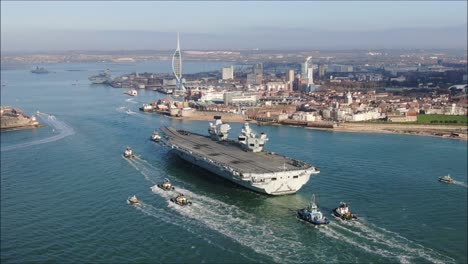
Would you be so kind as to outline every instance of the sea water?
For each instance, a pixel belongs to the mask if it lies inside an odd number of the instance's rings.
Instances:
[[[259,194],[233,184],[176,157],[169,150],[149,140],[153,130],[165,125],[206,134],[207,121],[175,120],[161,115],[141,112],[137,109],[143,104],[166,96],[150,90],[139,90],[135,98],[122,93],[128,89],[117,89],[102,85],[91,85],[86,77],[108,68],[116,75],[134,72],[170,72],[170,61],[123,64],[90,63],[86,64],[52,64],[45,67],[53,73],[37,75],[29,72],[33,65],[1,71],[1,79],[8,84],[1,88],[1,104],[19,107],[28,115],[39,111],[38,120],[46,127],[1,133],[1,263],[48,262],[104,262],[108,263],[175,262],[206,262],[229,263],[250,262],[307,263],[316,262],[467,263],[467,141],[419,136],[333,132],[281,126],[252,126],[257,132],[266,132],[269,138],[266,149],[311,163],[321,170],[297,194],[277,197]],[[323,213],[330,218],[332,209],[343,200],[360,219],[356,222],[333,221],[327,226],[315,227],[296,220],[295,211],[306,204],[314,193]],[[190,207],[180,207],[168,201],[176,194],[154,187],[165,178],[171,179],[177,191],[184,193],[194,204]],[[190,73],[220,69],[231,64],[222,62],[187,62],[183,71]],[[450,173],[457,184],[439,183],[437,178]],[[135,193],[142,202],[139,206],[128,205],[126,199]],[[121,155],[129,145],[137,156],[133,159],[125,159]],[[240,131],[242,124],[231,123],[233,139]]]

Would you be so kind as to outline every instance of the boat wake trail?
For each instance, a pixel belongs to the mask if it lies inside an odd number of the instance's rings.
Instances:
[[[46,123],[53,128],[54,135],[43,139],[17,144],[1,147],[1,151],[9,151],[32,146],[42,144],[53,142],[74,134],[75,132],[72,128],[62,121],[58,120],[55,116],[42,113],[37,113],[38,118],[39,117]]]
[[[130,103],[137,104],[137,102],[133,101],[136,99],[134,98],[128,98],[130,99],[126,99],[125,101]]]
[[[307,252],[306,246],[300,242],[297,236],[285,227],[276,224],[272,221],[266,220],[244,211],[238,207],[206,196],[197,194],[182,188],[176,188],[176,192],[184,193],[193,203],[191,206],[181,207],[168,200],[176,194],[162,190],[156,186],[152,187],[153,192],[167,199],[169,208],[174,210],[186,217],[196,220],[205,226],[222,234],[236,241],[240,244],[250,248],[256,252],[270,257],[276,262],[299,262],[298,256],[303,255],[298,252]],[[313,256],[313,252],[309,252],[309,257],[315,257],[316,260],[320,256]]]
[[[141,118],[146,118],[146,116],[140,113],[133,111],[129,108],[126,106],[116,107],[116,111],[120,113],[125,113],[129,115],[134,116]]]
[[[468,188],[467,184],[463,182],[458,181],[454,181],[453,184],[465,187],[466,188]]]
[[[156,194],[166,200],[169,208],[177,212],[180,218],[185,219],[184,221],[195,222],[209,228],[230,238],[242,245],[250,248],[256,252],[270,257],[276,262],[299,262],[304,260],[299,258],[305,254],[297,254],[307,252],[307,256],[317,259],[324,259],[324,255],[313,255],[321,252],[311,252],[299,239],[296,234],[292,232],[286,227],[276,224],[273,220],[261,218],[246,212],[234,205],[227,204],[221,201],[202,195],[198,194],[177,186],[175,191],[164,191],[155,185],[150,189]],[[140,157],[127,159],[130,165],[140,172],[150,183],[155,184],[162,182],[166,178],[170,178],[165,174],[161,173],[158,169]],[[180,192],[187,196],[193,203],[192,205],[183,207],[168,201]],[[172,224],[174,221],[174,214],[172,213],[169,218]]]
[[[146,203],[139,201],[139,205],[133,207],[137,208],[136,209],[149,216],[154,217],[166,224],[174,225],[180,228],[193,234],[198,238],[203,240],[213,246],[232,253],[239,254],[239,252],[232,250],[228,248],[225,248],[218,243],[216,243],[209,239],[206,234],[200,227],[197,223],[190,219],[176,215],[172,212],[164,208],[158,208]],[[249,257],[241,253],[241,255],[245,257],[251,261],[255,261],[255,259]]]
[[[140,157],[136,156],[132,158],[125,158],[122,154],[122,158],[124,158],[127,162],[144,176],[146,180],[152,183],[153,184],[160,182],[164,179],[163,175],[159,171],[158,169],[145,160],[141,159]]]
[[[386,258],[393,259],[389,262],[399,261],[401,263],[419,262],[444,263],[455,263],[454,259],[443,255],[431,249],[410,240],[394,232],[363,222],[345,222],[343,221],[331,223],[328,229],[318,229],[327,236],[350,244],[370,253],[376,254]]]

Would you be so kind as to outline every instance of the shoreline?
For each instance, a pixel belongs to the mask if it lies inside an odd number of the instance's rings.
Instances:
[[[308,127],[304,127],[307,129],[316,130],[320,130],[334,132],[355,133],[360,133],[381,134],[389,134],[402,135],[421,136],[425,136],[432,137],[449,139],[460,140],[468,141],[467,135],[455,137],[431,134],[430,132],[425,132],[421,131],[419,132],[405,132],[393,130],[389,130],[379,129],[377,128],[372,130],[344,129],[334,129],[324,128]]]
[[[280,123],[267,123],[263,125],[275,125],[299,127],[303,127],[306,129],[321,130],[337,132],[368,133],[395,134],[436,137],[441,138],[455,139],[468,141],[467,126],[426,125],[422,124],[421,125],[409,124],[367,124],[345,123],[333,128],[328,128],[314,127],[299,125],[295,125]],[[247,117],[231,113],[209,112],[199,112],[191,117],[169,117],[175,119],[182,120],[205,121],[212,121],[214,115],[220,115],[223,121],[227,122],[244,123],[242,122],[255,123],[259,123],[259,121],[247,119]]]
[[[19,127],[2,128],[1,127],[0,132],[4,132],[13,131],[22,130],[38,128],[44,127],[46,126],[42,124],[38,124],[38,125],[19,126]]]

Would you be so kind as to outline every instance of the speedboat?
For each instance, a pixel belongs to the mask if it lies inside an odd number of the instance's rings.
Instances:
[[[193,203],[187,199],[183,194],[179,194],[177,197],[173,198],[170,199],[170,201],[175,203],[181,206],[191,205]]]
[[[133,157],[133,152],[131,148],[129,147],[128,146],[124,152],[124,157],[129,158]]]
[[[357,218],[357,216],[356,216],[349,211],[349,208],[347,204],[343,202],[340,202],[340,206],[334,209],[333,210],[333,215],[338,218],[340,218],[344,220],[356,220]]]
[[[159,142],[161,138],[160,134],[156,131],[155,130],[151,136],[151,140],[155,142]]]
[[[134,195],[130,197],[129,196],[128,201],[129,203],[134,205],[139,204],[139,200],[137,199],[136,195]]]
[[[315,195],[313,195],[311,201],[306,208],[298,210],[297,215],[298,219],[311,223],[315,225],[320,225],[329,224],[330,222],[327,218],[323,216],[323,215],[319,209],[315,201]]]
[[[158,187],[164,190],[168,191],[175,190],[175,187],[173,187],[170,181],[166,178],[163,183],[159,184],[157,184]]]
[[[439,176],[439,180],[440,182],[449,183],[453,183],[454,181],[454,179],[450,177],[450,174],[448,174],[448,175],[440,177]]]

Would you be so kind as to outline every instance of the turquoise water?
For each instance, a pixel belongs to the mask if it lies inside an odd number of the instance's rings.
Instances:
[[[143,90],[134,98],[123,94],[124,90],[88,84],[87,77],[102,69],[109,68],[118,75],[134,71],[169,72],[170,62],[147,62],[132,64],[58,64],[46,66],[55,73],[44,75],[30,74],[28,68],[1,71],[1,78],[8,83],[1,91],[1,104],[18,106],[31,114],[40,110],[39,119],[47,126],[39,129],[1,133],[1,263],[47,262],[54,263],[77,262],[135,263],[150,262],[243,262],[284,263],[309,262],[467,263],[467,145],[465,141],[404,135],[342,133],[290,127],[270,126],[252,127],[269,135],[267,149],[309,162],[320,168],[321,173],[314,177],[295,195],[271,197],[249,191],[184,162],[148,139],[154,129],[164,125],[206,133],[207,122],[174,120],[163,116],[138,112],[140,105],[163,96],[155,92]],[[296,220],[293,211],[305,205],[313,193],[317,195],[318,204],[327,215],[341,201],[349,202],[351,210],[360,216],[360,222],[348,223],[334,220],[325,228],[316,228]],[[176,206],[169,202],[172,194],[150,187],[167,177],[195,203],[189,208]],[[184,64],[184,72],[192,72],[219,69],[229,63],[206,63],[195,62]],[[130,161],[120,156],[127,145],[140,157]],[[438,183],[437,178],[448,173],[458,181],[452,185]],[[127,197],[135,193],[143,203],[134,208],[126,203]],[[241,124],[231,124],[233,137],[240,132]],[[80,69],[85,71],[66,71]]]

